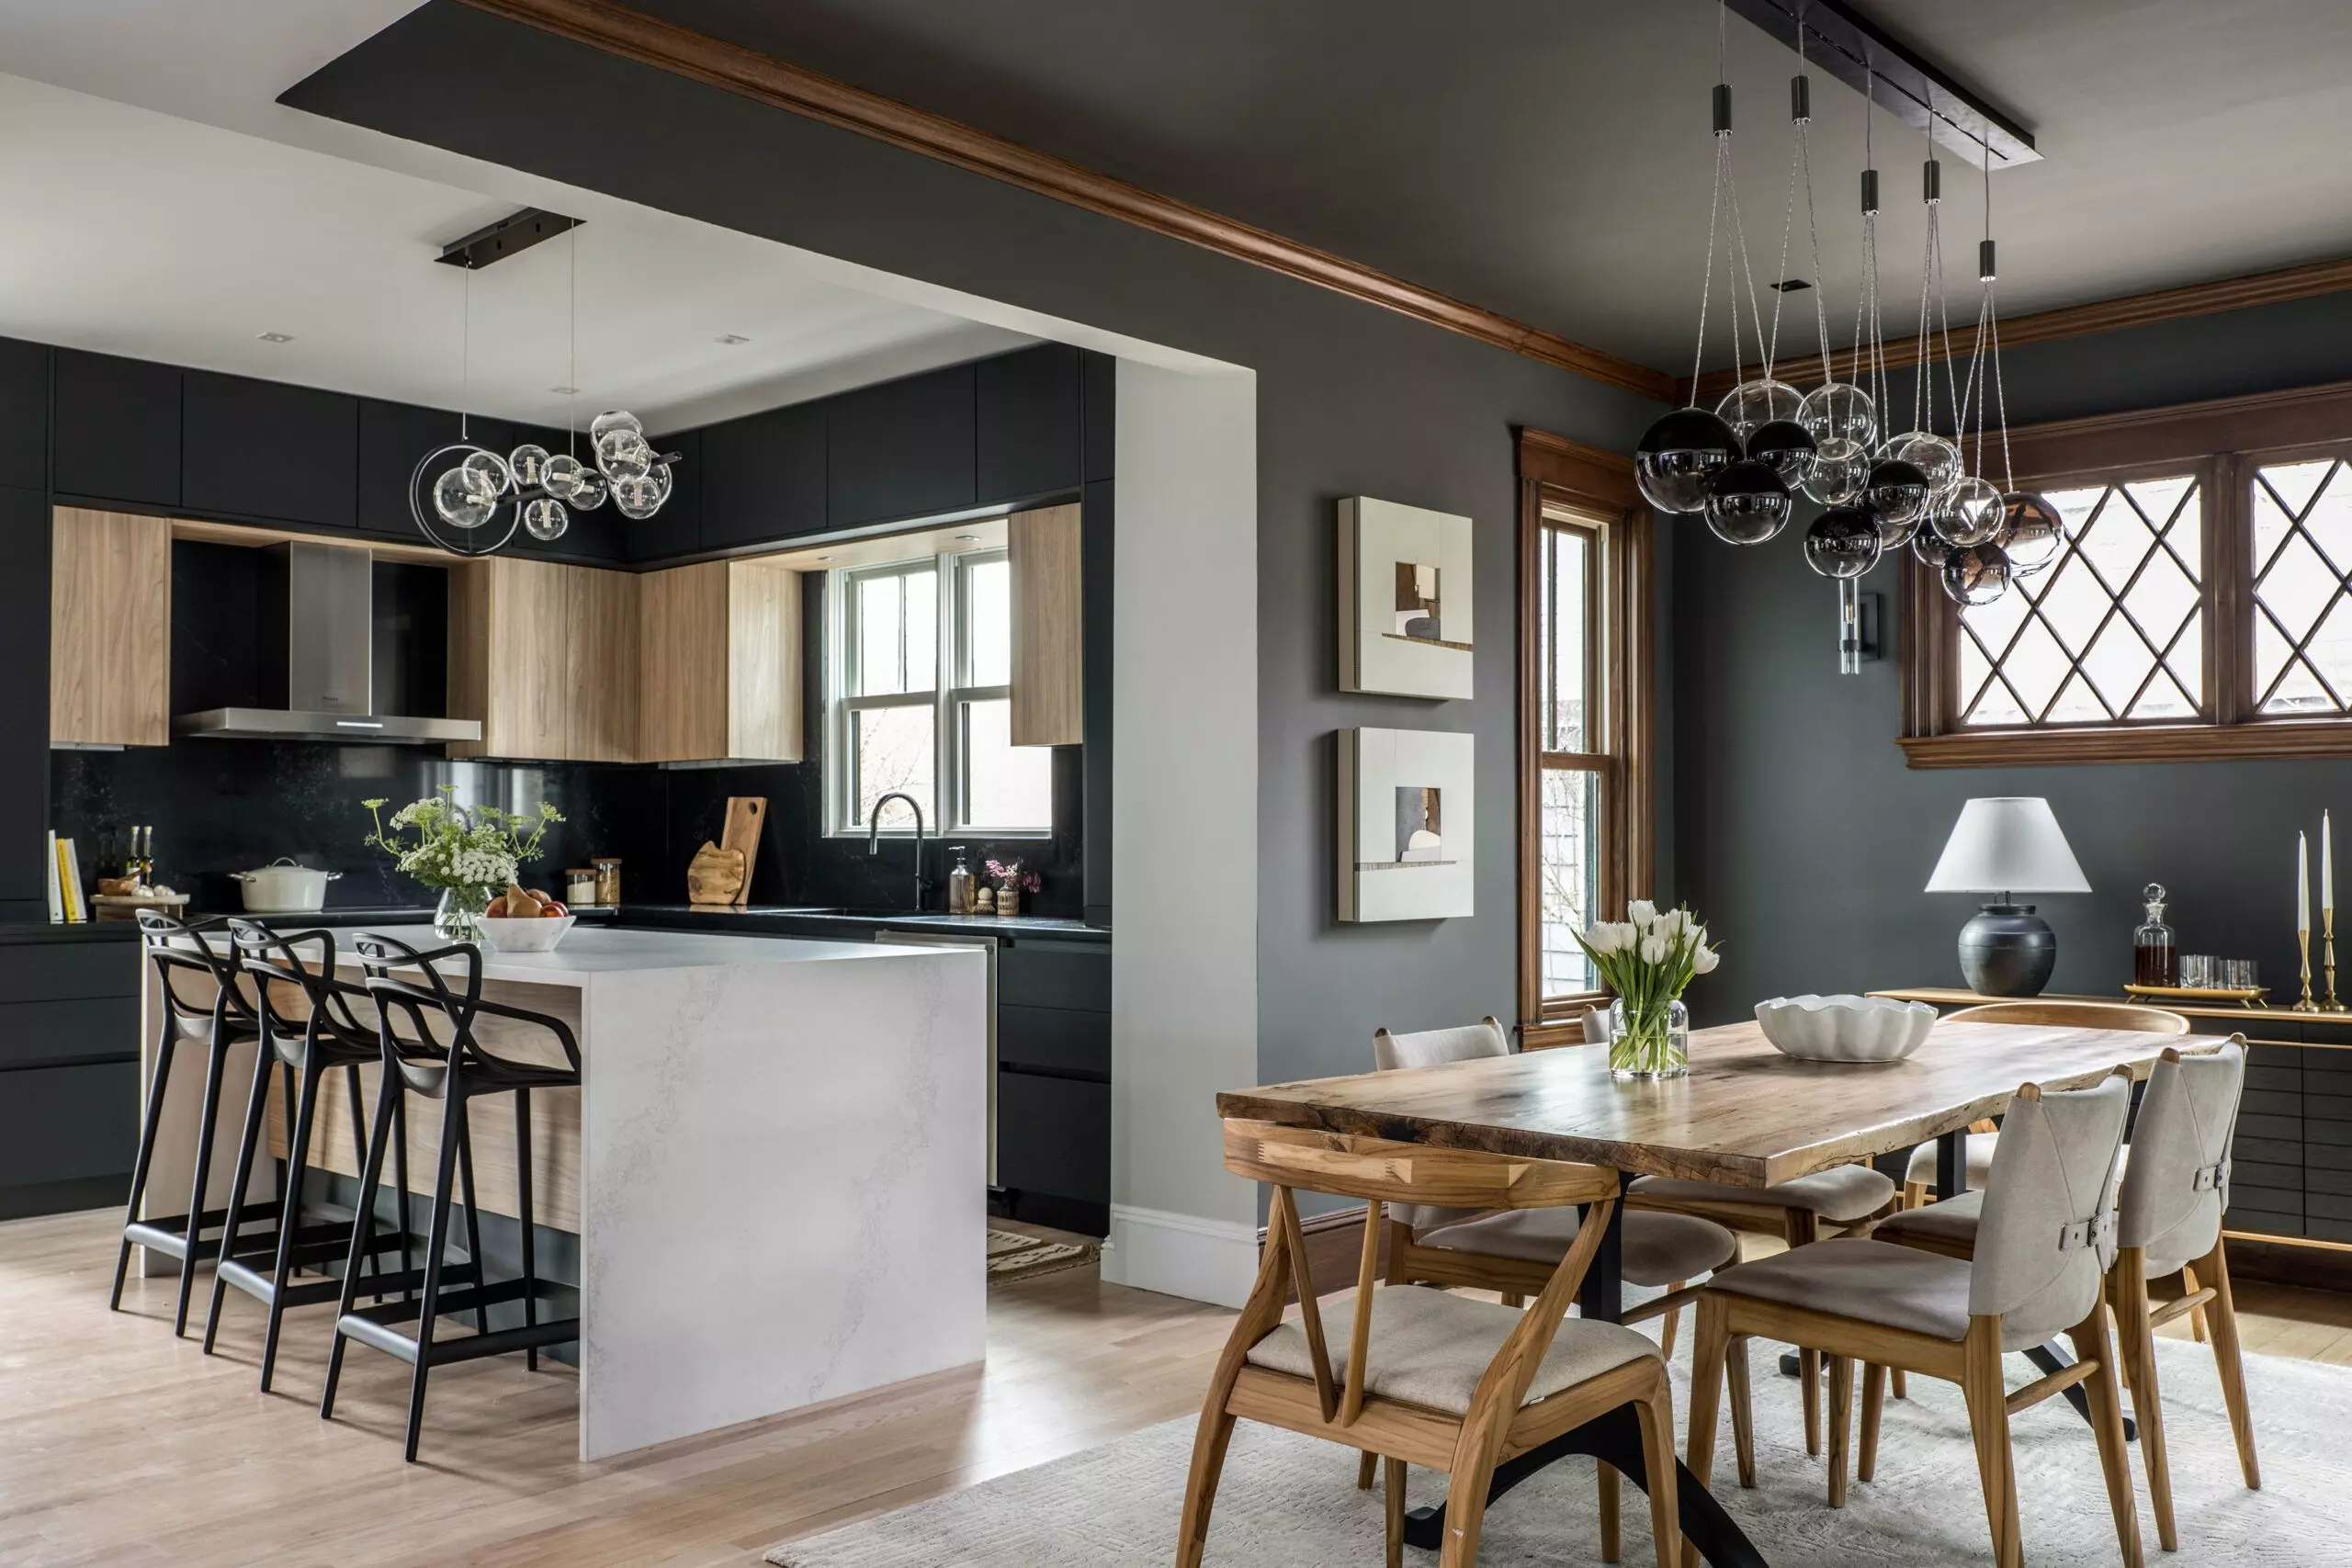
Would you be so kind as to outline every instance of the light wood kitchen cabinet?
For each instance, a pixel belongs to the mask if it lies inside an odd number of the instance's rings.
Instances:
[[[636,761],[639,578],[629,573],[500,557],[454,565],[449,575],[449,705],[451,716],[477,718],[484,726],[481,741],[451,743],[450,755],[601,761]]]
[[[170,740],[171,523],[166,519],[60,506],[53,511],[51,534],[50,737],[52,744],[162,746]]]
[[[799,761],[803,754],[800,573],[759,559],[713,562],[647,573],[639,579],[640,724],[637,756],[646,761]]]
[[[1011,743],[1017,746],[1076,744],[1084,739],[1083,705],[1084,688],[1080,508],[1074,503],[1012,513],[1007,520],[1010,570],[1012,655]]]

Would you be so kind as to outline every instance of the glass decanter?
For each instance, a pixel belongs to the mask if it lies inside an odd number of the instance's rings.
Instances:
[[[2174,930],[2163,919],[2167,893],[2162,885],[2150,883],[2143,890],[2146,919],[2133,932],[2133,983],[2140,986],[2172,987],[2178,985],[2178,956]]]

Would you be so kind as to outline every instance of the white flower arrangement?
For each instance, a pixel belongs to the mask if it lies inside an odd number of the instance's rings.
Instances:
[[[1686,907],[1661,913],[1649,900],[1633,900],[1623,922],[1594,922],[1577,937],[1624,1013],[1624,1027],[1611,1043],[1611,1066],[1654,1070],[1669,1052],[1672,1007],[1693,977],[1714,971],[1720,961],[1705,929]]]
[[[380,816],[383,798],[363,801],[376,825],[364,841],[393,854],[398,869],[426,887],[499,890],[514,881],[522,864],[537,858],[548,826],[563,819],[552,806],[542,801],[534,818],[487,806],[461,807],[454,800],[454,786],[444,786],[434,795],[413,801],[395,811],[388,829]]]

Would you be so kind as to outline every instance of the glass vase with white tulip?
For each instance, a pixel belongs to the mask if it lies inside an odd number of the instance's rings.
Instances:
[[[1613,1076],[1623,1080],[1657,1080],[1683,1077],[1688,1071],[1689,1018],[1680,995],[1694,977],[1713,971],[1720,961],[1704,928],[1686,907],[1661,912],[1648,900],[1633,900],[1623,922],[1595,922],[1577,937],[1615,998],[1611,1009],[1610,1066]]]

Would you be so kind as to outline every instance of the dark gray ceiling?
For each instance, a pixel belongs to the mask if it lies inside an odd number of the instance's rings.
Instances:
[[[1657,367],[1688,373],[1706,220],[1716,8],[1703,0],[1480,0],[1442,6],[1417,0],[630,0],[640,8],[1261,226]],[[2035,132],[2044,161],[1995,176],[2003,310],[2008,314],[2352,254],[2352,162],[2342,151],[2352,111],[2352,3],[2323,0],[1869,0],[1869,13]],[[1785,85],[1794,57],[1734,17],[1727,28],[1728,73],[1738,95],[1740,193],[1759,286],[1776,265],[1790,147]],[[1860,265],[1854,174],[1861,164],[1862,100],[1817,76],[1814,138],[1832,339],[1848,342]],[[1918,139],[1882,116],[1883,277],[1905,328],[1916,316],[1923,225],[1917,197]],[[1973,319],[1981,198],[1973,174],[1946,155],[1946,248],[1955,310]],[[1810,308],[1800,295],[1795,343],[1813,343]],[[1801,226],[1788,270],[1810,273]],[[1719,313],[1706,358],[1728,358]]]

